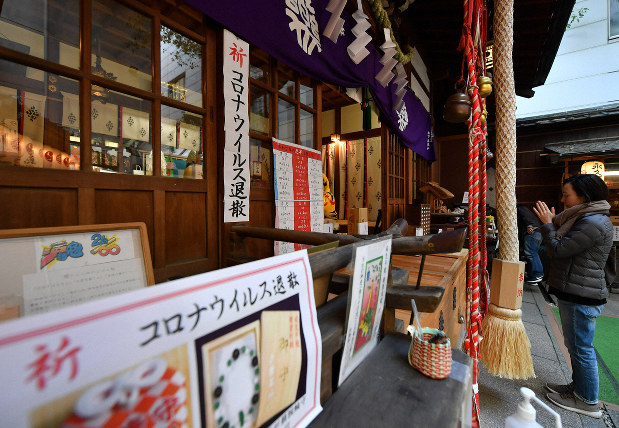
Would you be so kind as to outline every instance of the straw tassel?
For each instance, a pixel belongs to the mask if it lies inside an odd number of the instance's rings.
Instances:
[[[530,348],[530,342],[521,319],[522,311],[518,309],[512,310],[490,304],[488,313],[482,321],[482,329],[484,337],[480,344],[482,359],[485,366],[490,374],[509,379],[523,379],[535,377]]]

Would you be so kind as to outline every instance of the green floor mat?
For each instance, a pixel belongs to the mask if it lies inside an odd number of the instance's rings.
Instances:
[[[596,322],[596,327],[594,339],[594,345],[598,359],[599,385],[599,400],[619,405],[619,354],[617,351],[617,337],[619,337],[619,318],[600,316]],[[555,314],[560,324],[559,308],[552,308]]]

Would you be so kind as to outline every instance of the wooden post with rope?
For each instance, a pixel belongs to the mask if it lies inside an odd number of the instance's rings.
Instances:
[[[493,260],[493,274],[488,312],[483,320],[483,338],[480,348],[481,358],[489,373],[508,378],[527,378],[535,376],[532,361],[529,341],[521,319],[521,306],[524,264],[519,261],[515,189],[516,173],[516,104],[512,57],[513,45],[513,0],[497,0],[494,4],[494,82],[496,102],[496,186],[498,227],[500,239],[499,258]]]

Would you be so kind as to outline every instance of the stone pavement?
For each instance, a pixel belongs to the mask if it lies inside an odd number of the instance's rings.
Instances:
[[[479,378],[480,424],[482,428],[501,428],[505,426],[505,419],[516,412],[517,405],[521,400],[520,387],[525,386],[535,392],[536,396],[561,415],[563,427],[619,428],[619,405],[605,404],[606,410],[602,419],[595,419],[559,408],[548,401],[545,395],[547,391],[544,386],[547,381],[554,383],[568,383],[571,378],[571,373],[566,361],[567,355],[558,323],[551,307],[547,302],[539,286],[525,283],[522,307],[522,320],[531,344],[531,351],[536,378],[525,380],[509,380],[490,375],[481,363]],[[532,403],[537,411],[537,422],[545,427],[555,427],[554,417],[538,404]],[[611,294],[602,314],[619,317],[619,294]]]

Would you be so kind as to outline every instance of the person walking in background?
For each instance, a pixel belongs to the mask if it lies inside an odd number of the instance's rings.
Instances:
[[[517,218],[519,234],[523,241],[523,253],[526,261],[525,282],[532,283],[540,283],[544,277],[543,266],[539,256],[539,251],[542,241],[542,236],[538,229],[542,224],[540,221],[529,208],[523,205],[517,205]]]
[[[607,284],[614,279],[606,277],[605,268],[613,242],[613,227],[609,218],[608,189],[602,178],[592,174],[571,176],[563,182],[563,195],[561,201],[565,207],[564,211],[556,215],[554,207],[550,210],[544,202],[538,201],[533,209],[543,224],[540,229],[547,252],[551,260],[547,280],[549,292],[557,297],[565,345],[569,352],[572,369],[572,382],[567,385],[546,383],[546,388],[551,391],[546,397],[553,403],[562,408],[596,418],[602,417],[598,401],[599,381],[596,354],[593,344],[596,320],[600,315],[608,293]]]

